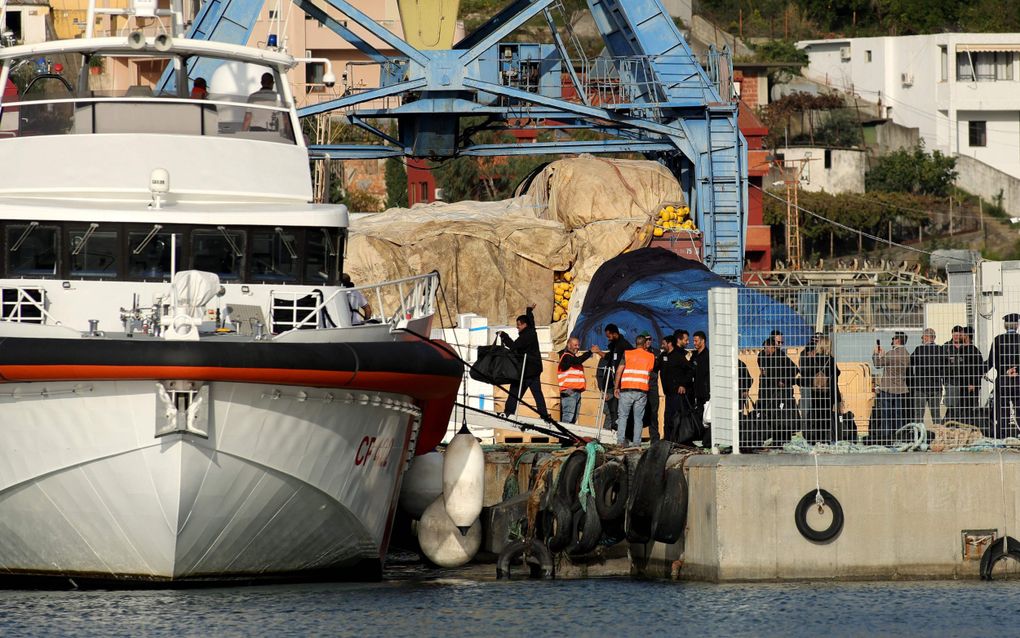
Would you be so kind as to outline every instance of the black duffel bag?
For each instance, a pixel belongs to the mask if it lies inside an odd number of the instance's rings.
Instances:
[[[511,352],[509,348],[498,343],[498,341],[491,345],[479,347],[477,360],[470,370],[470,377],[475,380],[494,385],[505,385],[519,382],[521,373],[521,362],[519,356]]]
[[[700,441],[704,437],[705,431],[704,425],[698,421],[697,414],[692,404],[685,393],[683,396],[683,404],[679,410],[674,414],[672,428],[673,442],[686,445],[692,445],[694,441]]]

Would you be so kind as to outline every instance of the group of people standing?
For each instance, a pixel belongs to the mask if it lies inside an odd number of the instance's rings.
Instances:
[[[911,353],[906,350],[907,336],[900,331],[893,335],[890,350],[885,351],[878,342],[873,355],[873,364],[883,373],[877,385],[876,407],[869,431],[877,442],[890,442],[898,429],[911,422],[923,422],[927,411],[933,423],[958,422],[980,427],[985,435],[1000,438],[1019,435],[1018,422],[1020,418],[1020,314],[1012,313],[1004,317],[1005,332],[994,338],[987,359],[974,343],[974,330],[969,326],[953,326],[951,340],[941,345],[936,344],[936,332],[929,327],[922,332],[922,343]],[[980,405],[981,384],[986,374],[995,371],[994,392],[990,413]]]
[[[683,443],[693,442],[680,439],[675,428],[681,414],[691,413],[695,423],[702,424],[704,408],[710,397],[707,339],[702,331],[694,332],[693,349],[689,350],[690,334],[684,329],[661,338],[657,349],[648,333],[637,336],[633,345],[622,335],[616,324],[608,324],[604,331],[608,344],[604,351],[595,345],[586,353],[580,354],[580,340],[576,337],[569,338],[566,349],[559,352],[558,377],[561,401],[561,422],[575,423],[581,396],[586,389],[583,368],[584,362],[594,354],[600,357],[596,378],[604,402],[603,411],[610,428],[616,429],[618,443],[640,445],[643,429],[647,426],[652,442],[660,439],[659,410],[660,388],[664,403],[664,438]]]
[[[798,365],[794,363],[785,349],[785,336],[780,330],[773,330],[765,340],[757,357],[759,376],[758,398],[742,432],[742,443],[749,446],[761,445],[770,439],[775,442],[788,440],[794,432],[799,431],[811,442],[829,441],[837,437],[839,410],[841,399],[838,382],[840,372],[833,356],[830,338],[820,333],[813,334],[808,346],[801,352]],[[749,400],[751,377],[745,365],[741,361],[738,382],[742,400]],[[794,393],[794,385],[800,388],[799,406]]]

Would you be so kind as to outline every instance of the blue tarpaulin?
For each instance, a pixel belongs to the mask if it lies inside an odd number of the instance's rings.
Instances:
[[[604,328],[612,322],[631,343],[637,335],[647,331],[657,342],[661,337],[678,329],[685,329],[691,334],[699,330],[709,334],[708,319],[708,290],[721,287],[741,287],[740,308],[753,308],[755,313],[741,313],[739,327],[741,348],[760,347],[773,328],[782,328],[788,346],[806,345],[812,333],[810,324],[793,309],[754,289],[742,287],[711,272],[701,263],[685,259],[663,248],[643,248],[618,256],[602,265],[592,279],[572,335],[580,337],[584,348],[594,344],[605,345]]]

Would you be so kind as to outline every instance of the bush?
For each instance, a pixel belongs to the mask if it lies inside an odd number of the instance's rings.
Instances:
[[[926,195],[947,196],[957,175],[955,168],[956,158],[946,156],[937,150],[930,154],[926,153],[921,145],[912,150],[900,150],[880,158],[877,163],[866,175],[866,187],[868,191],[901,192]]]

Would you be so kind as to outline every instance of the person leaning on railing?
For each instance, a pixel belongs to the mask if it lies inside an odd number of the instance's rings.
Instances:
[[[372,316],[372,307],[366,298],[360,290],[347,291],[348,307],[351,314],[351,325],[354,326],[365,324]],[[354,285],[350,275],[346,273],[342,273],[341,278],[341,286],[345,288],[352,288]]]

